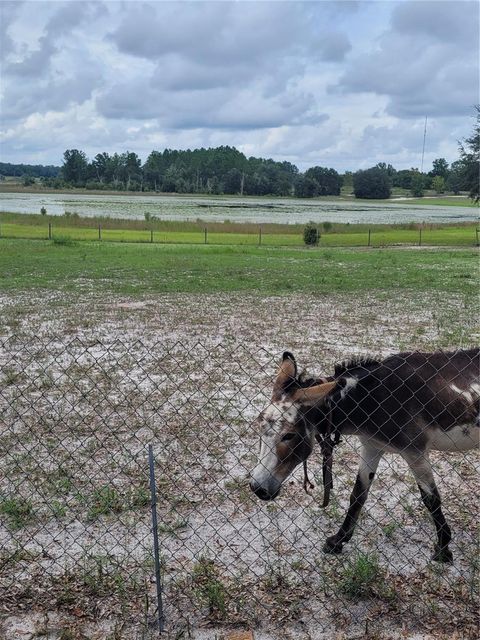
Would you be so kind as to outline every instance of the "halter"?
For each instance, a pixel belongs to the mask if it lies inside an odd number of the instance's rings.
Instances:
[[[333,450],[340,442],[340,433],[336,427],[334,427],[332,419],[332,409],[329,402],[329,410],[327,416],[327,428],[325,434],[316,433],[315,438],[320,445],[322,454],[322,470],[324,493],[322,508],[328,507],[330,498],[330,493],[333,488],[332,463],[333,459]],[[315,487],[308,477],[307,466],[307,460],[303,461],[304,476],[303,487],[306,493],[309,493],[308,488],[312,489]]]

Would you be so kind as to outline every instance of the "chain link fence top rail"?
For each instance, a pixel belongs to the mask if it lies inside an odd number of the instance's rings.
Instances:
[[[279,354],[238,344],[205,348],[200,342],[191,346],[137,341],[25,340],[11,338],[0,343],[0,610],[2,617],[52,611],[81,620],[120,624],[131,637],[147,637],[155,632],[151,622],[156,610],[148,477],[148,444],[153,446],[157,474],[158,522],[167,637],[189,637],[190,630],[204,626],[262,628],[279,637],[282,629],[292,628],[296,637],[314,628],[326,638],[347,629],[349,638],[364,632],[366,623],[383,631],[404,626],[406,630],[460,630],[464,637],[476,637],[478,603],[478,456],[471,452],[430,454],[446,518],[452,529],[453,564],[431,563],[436,530],[404,458],[387,454],[380,461],[376,478],[354,534],[341,555],[326,555],[322,549],[326,538],[336,532],[344,519],[357,471],[360,448],[359,438],[348,434],[334,450],[333,489],[328,507],[323,510],[322,457],[317,446],[309,459],[309,474],[316,488],[305,493],[301,464],[288,479],[276,501],[260,501],[251,490],[248,477],[259,461],[259,438],[265,425],[256,418],[272,404],[272,384],[279,366]],[[472,386],[459,399],[478,406],[478,387]],[[334,374],[319,365],[316,377]]]

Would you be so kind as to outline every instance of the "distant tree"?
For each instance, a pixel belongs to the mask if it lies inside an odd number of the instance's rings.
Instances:
[[[397,171],[395,175],[393,176],[392,181],[394,187],[398,187],[410,190],[413,176],[419,171],[411,168],[407,170],[403,170]]]
[[[297,197],[304,198],[314,197],[318,195],[318,185],[317,181],[313,178],[303,175],[298,177],[295,183],[295,194]]]
[[[49,178],[58,176],[60,172],[60,167],[51,165],[36,165],[16,164],[0,162],[0,174],[7,176],[11,176],[20,177],[26,175],[41,178]]]
[[[411,194],[415,197],[423,197],[424,193],[424,179],[423,175],[419,172],[415,172],[412,177],[411,184]]]
[[[448,172],[448,168],[449,166],[445,158],[438,158],[433,161],[433,167],[429,174],[431,177],[440,176],[446,179]]]
[[[304,242],[307,246],[314,246],[318,245],[320,238],[320,233],[318,227],[313,223],[308,223],[304,228],[303,236]]]
[[[237,194],[241,193],[243,173],[237,168],[232,168],[225,174],[223,182],[224,184],[224,192],[227,194]]]
[[[63,178],[68,183],[75,186],[83,186],[87,177],[88,169],[88,161],[85,153],[76,149],[72,149],[64,151],[64,163],[62,169]]]
[[[440,175],[435,175],[432,180],[432,189],[436,192],[434,193],[440,194],[445,192],[445,187],[446,185],[444,177]]]
[[[333,195],[340,195],[340,192],[342,184],[342,179],[335,169],[317,166],[308,169],[305,173],[305,178],[314,180],[317,184],[316,195],[322,196]]]
[[[109,174],[110,162],[110,157],[108,153],[104,152],[96,155],[92,163],[93,168],[95,175],[97,181],[101,183],[108,182],[111,177]]]
[[[464,188],[469,191],[470,198],[476,202],[479,202],[480,180],[480,105],[476,105],[476,119],[473,131],[471,136],[460,143],[460,160],[463,166],[463,178]]]
[[[156,191],[160,191],[162,186],[163,176],[166,167],[165,164],[162,153],[153,150],[148,157],[143,167],[144,179],[148,188],[152,189]]]
[[[379,162],[381,163],[377,163],[376,168],[377,168],[383,171],[391,178],[397,173],[395,168],[390,164],[387,165],[385,162]]]
[[[450,168],[446,182],[446,189],[454,193],[454,194],[458,194],[464,187],[464,166],[461,160],[457,160],[451,164]]]
[[[385,199],[390,197],[391,193],[391,185],[389,176],[385,171],[377,167],[374,167],[366,170],[357,171],[354,175],[353,180],[355,197],[358,198]]]

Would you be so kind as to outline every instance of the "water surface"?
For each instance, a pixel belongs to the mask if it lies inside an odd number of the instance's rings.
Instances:
[[[375,204],[356,201],[335,201],[282,198],[258,198],[151,195],[95,195],[55,193],[40,194],[22,193],[0,193],[0,212],[39,213],[43,206],[50,215],[62,215],[66,212],[77,213],[82,216],[104,216],[116,218],[145,219],[145,214],[168,220],[187,220],[247,222],[270,223],[305,223],[309,221],[322,222],[327,221],[345,223],[383,223],[434,222],[442,223],[473,222],[479,218],[477,207],[422,205],[409,205],[402,201]]]

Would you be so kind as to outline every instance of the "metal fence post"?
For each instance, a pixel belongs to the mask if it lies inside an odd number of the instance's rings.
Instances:
[[[102,238],[101,237],[101,226],[99,223],[98,228],[98,239],[100,242]]]
[[[480,246],[479,239],[479,231],[480,231],[477,227],[476,229],[476,245],[477,247]]]
[[[204,244],[207,244],[207,229],[205,226],[204,231]]]
[[[157,600],[157,607],[158,627],[161,634],[164,630],[164,619],[162,595],[159,550],[158,533],[157,512],[156,507],[157,503],[156,498],[156,490],[154,465],[153,448],[151,444],[148,446],[149,464],[150,487],[151,501],[152,528],[154,547],[155,573]]]
[[[371,245],[371,231],[369,228],[368,233],[368,247],[372,246]]]
[[[150,242],[153,243],[153,229],[151,229],[150,234]]]
[[[262,242],[262,228],[260,225],[259,230],[259,246],[261,246]]]
[[[48,239],[51,240],[52,238],[52,225],[49,221],[48,226]]]
[[[422,246],[422,229],[420,226],[419,233],[419,246]]]

